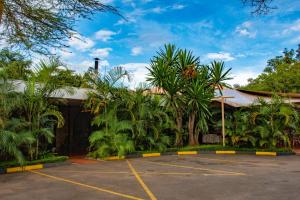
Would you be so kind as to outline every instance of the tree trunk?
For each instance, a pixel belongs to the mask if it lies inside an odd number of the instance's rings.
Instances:
[[[182,133],[182,122],[183,124],[182,120],[183,121],[182,117],[183,119],[182,113],[181,111],[177,111],[176,116],[176,129],[177,127],[176,134],[176,138],[175,145],[178,146],[183,146]]]
[[[0,24],[1,26],[3,16],[4,8],[4,0],[0,0]]]
[[[36,143],[36,161],[38,159],[39,149],[39,140],[37,136]]]
[[[191,146],[195,146],[197,144],[195,140],[194,133],[194,128],[196,113],[193,111],[192,111],[189,116],[188,128],[189,134],[189,145]]]

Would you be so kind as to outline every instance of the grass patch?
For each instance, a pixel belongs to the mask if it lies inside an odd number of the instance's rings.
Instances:
[[[49,163],[62,162],[67,160],[68,158],[68,156],[52,156],[50,157],[49,157],[41,159],[30,161],[25,161],[24,165],[29,165],[42,164]],[[4,168],[20,166],[20,164],[16,161],[2,161],[4,162],[0,162],[0,168]]]

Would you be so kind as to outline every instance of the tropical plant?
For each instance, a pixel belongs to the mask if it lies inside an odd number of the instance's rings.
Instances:
[[[35,149],[33,149],[31,143],[29,149],[30,159],[33,159],[33,153],[35,153],[35,159],[37,159],[39,155],[40,141],[43,138],[45,142],[51,143],[54,137],[53,130],[56,124],[58,128],[64,125],[64,119],[62,115],[58,110],[57,107],[49,103],[49,99],[60,90],[58,89],[64,89],[64,92],[72,92],[66,88],[63,83],[57,82],[55,77],[56,73],[54,72],[59,72],[59,63],[54,60],[50,60],[49,62],[42,61],[35,69],[33,74],[24,82],[25,86],[24,91],[19,94],[20,98],[20,108],[26,121],[29,123],[28,127],[28,131],[30,131],[35,138]]]
[[[90,72],[88,76],[87,77],[89,83],[92,87],[93,90],[89,91],[88,98],[85,104],[86,109],[90,110],[91,113],[96,115],[100,113],[104,110],[105,110],[108,104],[115,99],[116,99],[120,96],[118,92],[122,92],[123,89],[124,91],[124,81],[130,81],[130,74],[125,70],[121,67],[115,67],[106,74],[102,76],[98,73]]]
[[[27,125],[24,121],[20,119],[12,118],[13,112],[18,108],[19,104],[19,100],[18,95],[14,90],[13,84],[6,79],[6,74],[2,71],[0,75],[0,151],[0,157],[6,159],[13,158],[17,160],[21,165],[24,161],[24,155],[20,149],[22,145],[26,145],[30,144],[35,141],[31,134],[26,131],[26,129]]]
[[[96,158],[101,158],[106,157],[112,155],[124,156],[126,153],[131,152],[135,150],[134,146],[134,142],[131,140],[129,135],[133,128],[131,122],[126,120],[119,120],[117,117],[117,111],[115,107],[111,107],[107,112],[97,116],[95,118],[93,121],[93,125],[97,125],[100,129],[92,133],[89,138],[90,146],[90,151],[89,155]]]
[[[210,66],[200,65],[200,58],[193,55],[193,52],[181,49],[177,49],[174,45],[168,44],[170,45],[165,45],[165,48],[160,50],[152,60],[149,70],[150,73],[148,79],[152,85],[163,89],[164,93],[164,97],[167,101],[166,106],[173,110],[177,125],[176,144],[177,146],[183,145],[182,134],[183,115],[188,114],[188,119],[189,145],[198,145],[199,132],[207,132],[207,121],[210,115],[209,104],[214,94],[214,87],[221,89],[226,85],[225,81],[230,79],[228,76],[231,69],[226,70],[223,62],[212,62]]]
[[[179,66],[178,59],[179,51],[175,45],[168,44],[164,46],[164,49],[160,49],[157,53],[157,56],[154,56],[148,69],[149,71],[149,77],[146,79],[154,86],[163,89],[164,93],[165,106],[173,111],[173,115],[175,119],[177,128],[176,133],[176,139],[175,144],[178,146],[183,146],[183,141],[182,137],[183,133],[183,114],[184,116],[183,101],[181,91],[183,87],[183,84],[181,76],[178,72],[178,64]]]
[[[275,95],[270,102],[268,102],[262,99],[258,99],[259,106],[254,106],[252,114],[252,122],[255,126],[254,131],[259,139],[259,146],[263,147],[275,147],[281,142],[283,142],[284,146],[289,147],[291,146],[290,137],[298,133],[299,129],[299,116],[298,112],[294,109],[292,105],[283,101],[283,99]]]
[[[170,118],[162,104],[161,97],[150,94],[145,94],[143,89],[137,89],[134,93],[130,92],[126,93],[122,96],[123,104],[120,104],[119,109],[123,116],[131,122],[132,126],[132,140],[134,141],[135,147],[139,150],[154,150],[164,151],[170,144],[170,139],[166,134],[167,130],[174,130],[174,123]]]
[[[232,146],[251,146],[255,147],[257,146],[257,142],[258,140],[253,132],[253,124],[249,123],[249,119],[251,118],[251,114],[250,110],[245,108],[246,109],[242,108],[235,111],[231,114],[227,114],[226,117],[225,122],[226,136],[228,140],[226,141]],[[221,121],[218,121],[218,127],[222,128],[222,124]]]

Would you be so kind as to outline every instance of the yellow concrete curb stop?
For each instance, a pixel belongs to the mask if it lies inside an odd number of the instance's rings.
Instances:
[[[159,153],[145,153],[147,154],[142,154],[143,157],[158,157],[162,155]]]
[[[199,153],[196,151],[180,151],[176,153],[179,155],[195,155]]]
[[[256,155],[267,156],[277,156],[277,153],[275,152],[256,152]]]
[[[216,151],[216,154],[236,154],[236,151]]]
[[[6,168],[6,172],[8,173],[12,173],[26,171],[38,169],[42,169],[43,168],[43,164],[38,164],[36,165],[31,165],[20,167],[16,167]]]

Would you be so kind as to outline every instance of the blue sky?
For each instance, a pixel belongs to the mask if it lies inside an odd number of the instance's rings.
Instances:
[[[267,16],[253,16],[249,7],[244,7],[240,0],[132,0],[103,0],[103,2],[116,6],[128,21],[109,13],[100,13],[93,16],[91,20],[80,20],[76,25],[76,29],[81,35],[71,38],[68,42],[71,48],[64,50],[58,50],[58,53],[71,69],[81,72],[86,71],[89,66],[93,66],[93,58],[98,56],[101,60],[101,71],[107,70],[115,66],[122,66],[131,72],[134,80],[130,87],[135,87],[139,82],[143,82],[148,74],[146,68],[155,52],[166,43],[172,43],[180,47],[192,50],[200,59],[203,64],[208,63],[214,59],[223,59],[228,67],[233,67],[231,84],[237,83],[242,85],[246,83],[248,78],[257,76],[263,69],[268,59],[280,54],[284,48],[297,48],[297,44],[300,43],[300,2],[296,0],[274,0],[273,5],[279,7]]]

